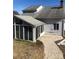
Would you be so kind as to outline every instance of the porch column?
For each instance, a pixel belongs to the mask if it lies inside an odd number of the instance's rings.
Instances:
[[[20,24],[19,26],[19,40],[20,38]]]
[[[25,40],[25,29],[23,25],[23,40]]]
[[[33,42],[36,42],[36,28],[33,28]]]
[[[17,39],[16,34],[16,23],[14,21],[14,27],[15,37],[14,35],[15,39]]]
[[[28,41],[29,39],[29,26],[28,29],[27,33],[28,31]]]

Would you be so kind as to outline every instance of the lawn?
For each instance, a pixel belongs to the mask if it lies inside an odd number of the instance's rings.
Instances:
[[[39,41],[36,42],[38,43],[35,43],[23,40],[13,40],[13,59],[43,59],[44,57],[44,48],[43,44]]]

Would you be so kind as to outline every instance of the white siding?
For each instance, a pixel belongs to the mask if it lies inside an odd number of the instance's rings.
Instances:
[[[54,30],[54,25],[53,24],[55,23],[49,24],[44,25],[44,32],[48,32],[53,34],[62,35],[62,27],[63,29],[62,25],[62,21],[60,21],[56,23],[60,24],[59,25],[59,30]]]

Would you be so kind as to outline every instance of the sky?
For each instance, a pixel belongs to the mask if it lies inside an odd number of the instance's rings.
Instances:
[[[19,12],[19,13],[25,8],[32,5],[37,5],[50,6],[59,6],[60,5],[60,1],[59,3],[60,0],[13,0],[13,10],[15,10]]]

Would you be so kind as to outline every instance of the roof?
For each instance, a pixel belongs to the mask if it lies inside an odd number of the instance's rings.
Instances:
[[[36,10],[39,6],[40,5],[36,6],[30,6],[24,9],[23,12],[25,11],[26,12],[33,12],[31,11],[35,12]]]
[[[29,15],[35,18],[54,18],[52,19],[59,18],[57,19],[63,18],[64,20],[65,16],[65,13],[64,8],[62,8],[54,7],[56,8],[47,6],[42,6],[42,9],[41,7],[40,11],[32,13],[25,13],[21,15]],[[34,5],[34,7],[35,7],[35,6]],[[33,8],[33,7],[32,6],[32,8]]]
[[[44,8],[39,12],[38,13],[37,19],[38,18],[64,18],[65,17],[64,10],[63,8],[57,8],[59,9],[55,8],[51,9],[52,8],[48,9]]]
[[[33,25],[34,26],[39,26],[45,24],[45,23],[34,18],[30,16],[18,15],[14,15],[17,17],[26,22],[28,22],[28,23]]]

